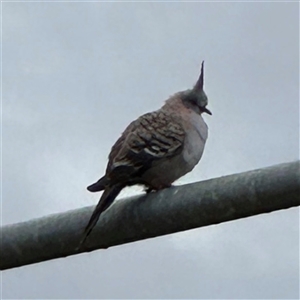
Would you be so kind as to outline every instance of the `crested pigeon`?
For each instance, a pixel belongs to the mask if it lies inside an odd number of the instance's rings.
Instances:
[[[145,186],[147,192],[160,190],[171,186],[173,182],[192,170],[198,163],[203,153],[208,133],[208,128],[202,117],[202,113],[213,114],[207,109],[208,99],[203,89],[204,79],[204,62],[202,62],[200,75],[193,88],[179,92],[170,97],[160,109],[143,115],[131,122],[113,146],[110,153],[105,175],[95,183],[86,188],[91,192],[104,191],[85,228],[80,245],[82,245],[96,224],[100,216],[114,201],[124,187],[140,184]]]

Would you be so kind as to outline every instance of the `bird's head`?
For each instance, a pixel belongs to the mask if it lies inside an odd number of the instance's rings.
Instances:
[[[208,113],[209,115],[213,115],[212,114],[209,109],[206,108],[206,107],[208,103],[208,99],[206,93],[205,93],[203,88],[204,84],[204,60],[201,65],[201,72],[198,80],[193,88],[184,92],[183,100],[192,108],[201,114],[204,113]]]

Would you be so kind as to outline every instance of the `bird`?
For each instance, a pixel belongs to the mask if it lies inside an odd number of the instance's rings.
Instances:
[[[168,98],[160,109],[143,115],[130,123],[113,146],[109,155],[105,175],[96,182],[88,186],[87,190],[91,192],[103,191],[99,201],[92,214],[84,230],[80,244],[83,245],[98,221],[101,214],[110,207],[123,188],[134,185],[143,185],[147,193],[156,191],[170,187],[172,183],[192,170],[201,159],[208,134],[208,127],[202,116],[203,112],[212,115],[211,111],[207,108],[208,98],[204,90],[204,61],[202,61],[200,75],[193,88],[178,92]]]

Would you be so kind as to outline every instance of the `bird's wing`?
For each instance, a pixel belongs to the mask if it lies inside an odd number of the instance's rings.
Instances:
[[[80,244],[80,248],[96,224],[102,212],[108,208],[123,188],[128,184],[140,183],[138,180],[143,172],[150,168],[153,163],[159,163],[160,160],[167,159],[176,155],[182,151],[185,137],[185,132],[178,117],[160,110],[152,113],[145,114],[129,125],[113,147],[109,156],[109,161],[105,177],[101,178],[97,183],[88,188],[92,191],[105,189],[84,231]]]
[[[154,112],[145,114],[130,124],[123,133],[112,148],[111,152],[109,156],[109,161],[106,174],[114,181],[123,181],[123,175],[125,179],[136,174],[140,174],[149,168],[155,162],[175,156],[182,151],[185,137],[185,131],[178,116],[170,114],[162,110],[159,110]]]

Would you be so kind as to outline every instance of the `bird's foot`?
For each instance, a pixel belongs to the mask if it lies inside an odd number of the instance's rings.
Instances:
[[[145,190],[146,194],[147,194],[153,191],[153,188],[151,187],[146,187]]]
[[[168,188],[172,186],[172,184],[168,184],[170,185],[162,185],[158,187],[158,186],[155,187],[151,186],[151,187],[149,186],[145,188],[145,191],[147,194],[151,192],[155,192],[160,190]]]

